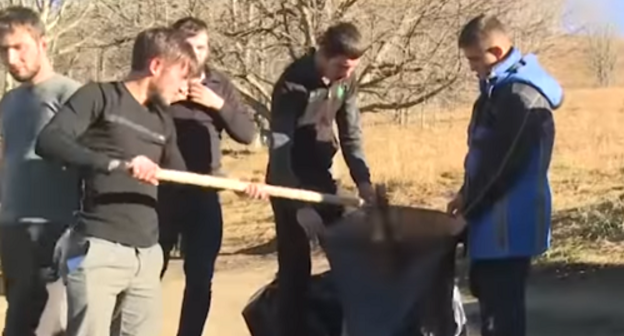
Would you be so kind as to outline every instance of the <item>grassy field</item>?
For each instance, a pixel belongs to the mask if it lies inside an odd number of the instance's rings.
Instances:
[[[581,41],[564,40],[540,56],[545,65],[563,84],[566,90],[565,104],[556,114],[557,140],[550,176],[552,183],[555,206],[555,224],[553,248],[545,260],[609,263],[624,261],[624,252],[620,243],[624,236],[624,206],[620,198],[624,189],[623,171],[624,139],[624,86],[615,85],[610,88],[595,88],[587,67]],[[394,203],[442,208],[461,182],[462,164],[466,149],[466,131],[470,110],[470,106],[460,106],[452,111],[439,111],[426,107],[418,110],[426,114],[414,118],[416,122],[403,126],[394,125],[386,116],[368,115],[364,117],[365,148],[375,181],[387,183]],[[249,201],[224,193],[225,221],[224,254],[241,252],[254,253],[271,252],[270,246],[265,246],[274,236],[271,213],[267,202]],[[262,178],[267,160],[265,149],[250,153],[240,146],[227,144],[225,166],[231,175],[242,178]],[[347,188],[352,185],[346,169],[339,154],[336,161],[336,174]]]

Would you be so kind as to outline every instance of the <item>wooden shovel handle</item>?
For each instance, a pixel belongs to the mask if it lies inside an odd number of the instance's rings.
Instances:
[[[243,192],[251,182],[246,182],[234,179],[220,177],[173,170],[160,170],[157,176],[159,181],[164,181],[210,188],[221,189]],[[365,204],[362,198],[322,193],[300,189],[275,186],[263,184],[258,184],[266,191],[269,196],[274,197],[316,203],[327,203],[339,205],[360,207]]]

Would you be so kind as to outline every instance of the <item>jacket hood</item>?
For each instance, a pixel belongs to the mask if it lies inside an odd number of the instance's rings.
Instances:
[[[503,84],[513,82],[524,83],[533,87],[539,91],[548,101],[553,110],[557,109],[562,105],[564,94],[561,86],[540,64],[535,54],[528,54],[523,56],[518,49],[514,48],[506,59],[495,67],[486,83],[482,83],[481,87],[490,93],[493,88]]]

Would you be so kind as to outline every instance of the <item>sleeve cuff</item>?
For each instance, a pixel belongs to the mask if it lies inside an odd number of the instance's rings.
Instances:
[[[365,174],[362,174],[354,175],[353,178],[354,181],[357,186],[359,186],[363,184],[371,184],[371,177],[369,173]]]
[[[124,169],[127,167],[128,163],[122,160],[116,159],[111,159],[103,155],[101,156],[95,156],[94,165],[95,170],[109,174],[115,171]]]

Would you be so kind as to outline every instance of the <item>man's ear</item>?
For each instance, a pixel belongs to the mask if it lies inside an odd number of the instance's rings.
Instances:
[[[49,43],[48,38],[46,36],[42,36],[40,40],[40,42],[41,46],[44,51],[47,51]]]
[[[154,76],[160,74],[164,65],[162,59],[155,57],[150,60],[149,65],[149,69],[150,75]]]
[[[488,52],[489,52],[495,56],[498,60],[502,59],[505,55],[504,56],[504,52],[502,48],[498,46],[494,46],[490,48],[489,47]]]

